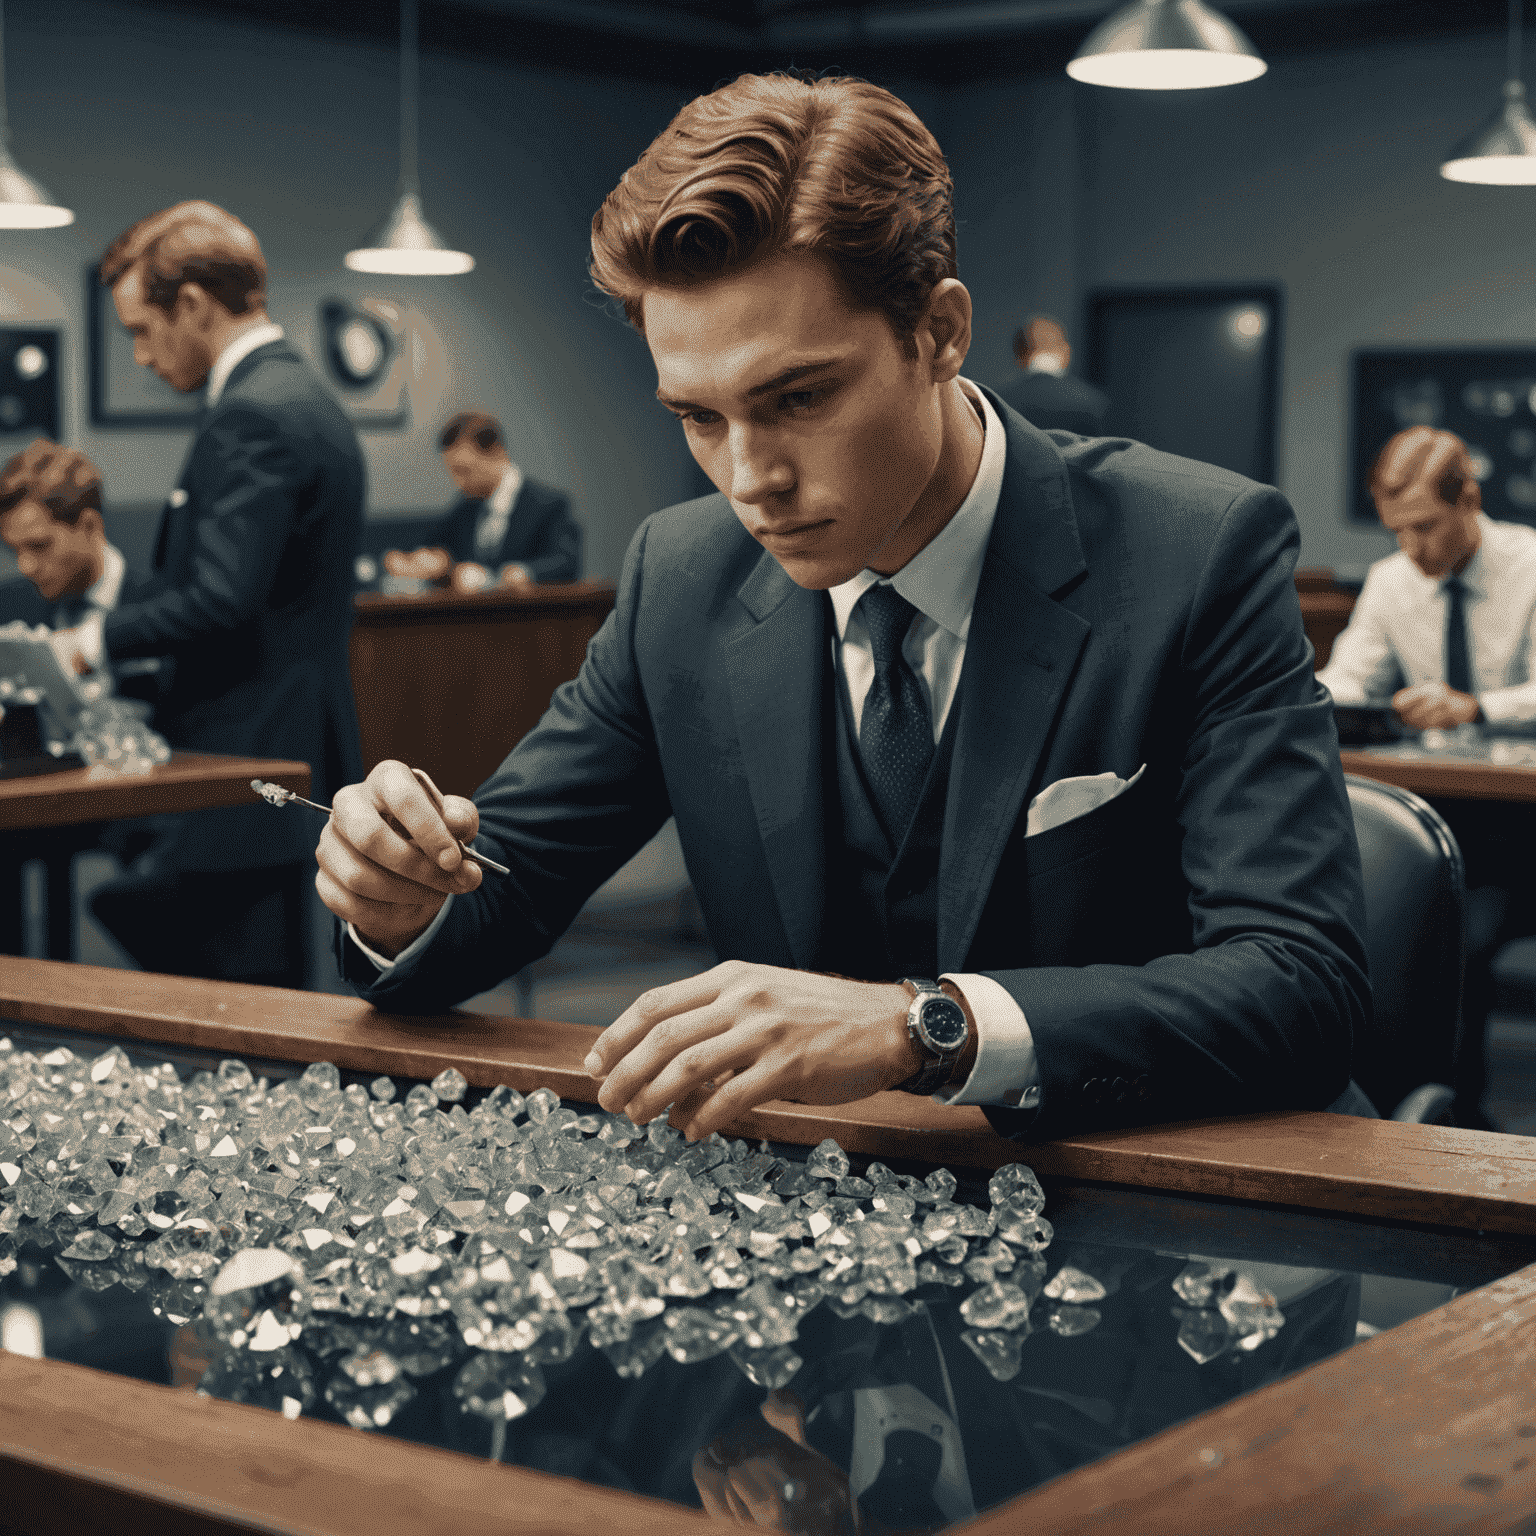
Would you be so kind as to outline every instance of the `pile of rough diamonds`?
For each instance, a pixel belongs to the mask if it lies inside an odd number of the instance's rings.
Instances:
[[[801,1165],[715,1134],[691,1146],[661,1118],[641,1128],[622,1115],[576,1112],[545,1087],[525,1096],[502,1086],[465,1111],[466,1079],[452,1067],[398,1101],[390,1078],[342,1087],[336,1066],[322,1062],[272,1087],[235,1059],[181,1081],[171,1063],[139,1068],[116,1046],[91,1061],[60,1048],[39,1057],[0,1037],[0,1277],[14,1269],[20,1244],[37,1242],[82,1286],[144,1289],[158,1315],[195,1326],[214,1354],[202,1390],[299,1414],[315,1401],[317,1378],[335,1409],[358,1427],[383,1427],[416,1392],[410,1382],[468,1356],[453,1385],[463,1409],[493,1420],[520,1416],[544,1396],[541,1365],[567,1359],[585,1334],[623,1376],[639,1376],[664,1353],[685,1364],[726,1352],[751,1381],[768,1388],[789,1382],[803,1362],[793,1349],[800,1319],[821,1302],[840,1315],[894,1324],[913,1312],[920,1287],[972,1287],[960,1305],[965,1341],[998,1380],[1016,1376],[1033,1304],[1044,1295],[1047,1326],[1069,1337],[1094,1327],[1105,1286],[1068,1264],[1046,1284],[1044,1194],[1030,1169],[1010,1164],[991,1178],[989,1210],[954,1200],[957,1180],[944,1168],[920,1179],[872,1162],[860,1178],[830,1138]],[[1277,1326],[1235,1319],[1229,1343]],[[1210,1358],[1217,1340],[1208,1328],[1196,1357]]]

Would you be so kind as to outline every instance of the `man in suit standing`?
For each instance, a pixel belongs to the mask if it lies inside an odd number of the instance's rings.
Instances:
[[[318,849],[320,896],[343,921],[338,958],[363,995],[385,1009],[434,1010],[491,986],[549,948],[591,892],[672,815],[720,966],[646,994],[599,1037],[588,1060],[602,1105],[646,1121],[665,1109],[695,1138],[771,1098],[840,1104],[893,1086],[982,1106],[1005,1133],[1047,1137],[1101,1126],[1348,1101],[1352,1030],[1368,1016],[1360,865],[1327,696],[1314,682],[1292,576],[1299,530],[1280,493],[1222,470],[1106,439],[1057,442],[960,374],[970,342],[970,298],[956,275],[951,180],[937,143],[908,106],[865,81],[747,75],[682,109],[593,218],[593,275],[647,339],[665,404],[719,493],[651,516],[631,542],[611,615],[577,675],[474,800],[435,798],[398,762],[339,792]],[[454,840],[479,835],[512,877],[482,876]]]
[[[1014,358],[1024,373],[999,389],[999,396],[1040,430],[1060,429],[1085,436],[1102,436],[1110,401],[1103,393],[1085,381],[1067,375],[1072,350],[1061,323],[1047,316],[1034,316],[1014,334]]]
[[[148,592],[56,638],[76,666],[153,655],[170,656],[175,672],[160,704],[156,726],[176,748],[307,761],[320,800],[362,771],[348,660],[353,564],[363,512],[365,470],[353,426],[265,312],[266,265],[254,233],[226,211],[208,202],[187,202],[142,219],[111,243],[99,267],[140,363],[183,392],[205,391],[195,436],[160,523]],[[251,805],[178,816],[149,855],[146,871],[100,888],[93,899],[94,914],[145,969],[301,986],[306,972],[304,909],[314,834],[298,815],[277,815],[253,796]]]

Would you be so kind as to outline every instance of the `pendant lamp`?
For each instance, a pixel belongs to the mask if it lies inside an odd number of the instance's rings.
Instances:
[[[1070,76],[1086,83],[1120,88],[1162,90],[1206,88],[1242,83],[1264,74],[1268,66],[1241,30],[1201,0],[1137,0],[1112,14],[1091,33],[1066,69]]]
[[[1477,131],[1454,147],[1440,168],[1441,177],[1454,181],[1499,185],[1536,185],[1536,127],[1527,108],[1521,73],[1521,0],[1510,0],[1506,81],[1503,89],[1504,103]]]
[[[417,167],[419,58],[417,28],[417,0],[401,0],[400,99],[400,177],[397,198],[389,214],[365,239],[362,246],[345,253],[345,266],[357,271],[403,275],[452,275],[470,272],[476,264],[472,255],[449,248],[423,215]]]
[[[10,152],[8,118],[4,89],[3,6],[0,6],[0,229],[35,229],[67,226],[75,220],[73,211],[61,205],[38,183],[17,166]]]

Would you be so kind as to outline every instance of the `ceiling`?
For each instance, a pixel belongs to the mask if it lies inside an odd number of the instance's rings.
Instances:
[[[950,83],[1061,70],[1091,28],[1117,7],[1111,0],[878,0],[863,5],[842,0],[419,0],[423,48],[561,65],[595,73],[673,81],[688,88],[747,69],[837,66],[857,73],[898,75]],[[1507,21],[1507,0],[1217,0],[1268,57],[1386,38],[1419,38],[1473,30],[1501,32]],[[223,15],[243,14],[295,30],[385,40],[398,38],[398,0],[169,0],[131,0],[131,4]]]

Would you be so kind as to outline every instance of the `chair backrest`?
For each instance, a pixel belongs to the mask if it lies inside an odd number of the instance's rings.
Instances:
[[[1353,1077],[1386,1117],[1407,1094],[1426,1082],[1450,1083],[1459,1025],[1464,956],[1464,888],[1462,855],[1448,825],[1428,803],[1408,791],[1353,775],[1345,775],[1363,867],[1374,1024],[1354,1045]]]

